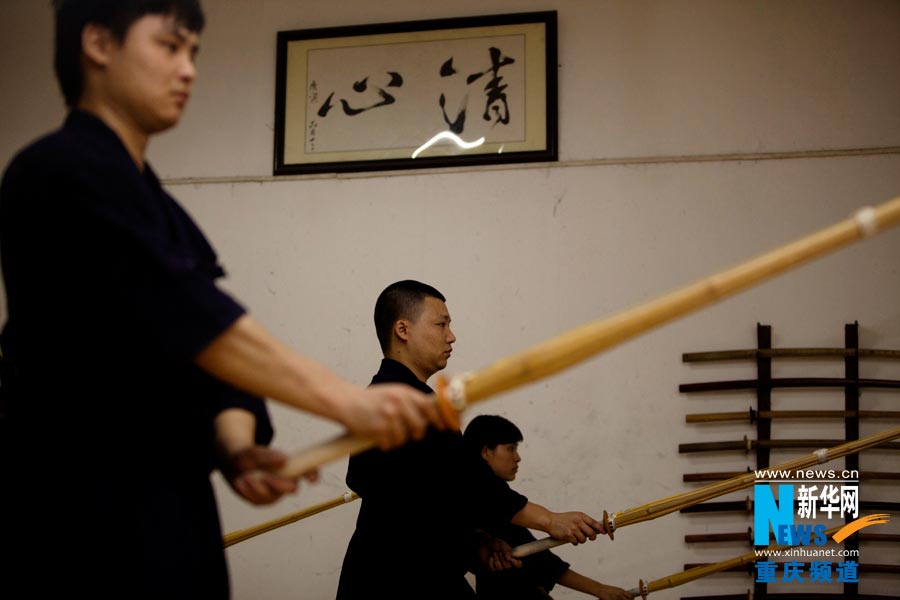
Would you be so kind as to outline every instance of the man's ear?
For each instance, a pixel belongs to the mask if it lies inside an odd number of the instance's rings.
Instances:
[[[104,66],[109,63],[112,47],[116,43],[109,29],[98,24],[92,23],[87,23],[82,31],[81,39],[82,43],[82,51],[87,60],[100,66]]]
[[[404,319],[400,319],[394,323],[394,327],[393,329],[396,336],[400,339],[404,341],[408,341],[409,337],[409,323]]]

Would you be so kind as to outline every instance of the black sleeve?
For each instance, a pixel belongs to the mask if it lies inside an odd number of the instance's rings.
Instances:
[[[507,483],[495,475],[486,462],[479,457],[468,453],[469,469],[473,474],[473,482],[476,487],[477,497],[485,499],[481,505],[482,510],[479,515],[480,520],[479,525],[489,530],[496,530],[498,526],[509,523],[512,519],[528,502],[528,498],[512,489]]]
[[[16,241],[3,247],[17,254],[15,264],[27,264],[29,269],[11,273],[20,289],[29,290],[29,298],[45,298],[33,309],[46,317],[41,328],[49,339],[91,340],[91,346],[103,352],[96,360],[117,363],[163,358],[179,364],[186,364],[244,313],[245,309],[214,283],[223,273],[210,249],[194,244],[193,226],[184,224],[186,217],[171,207],[172,200],[160,188],[154,191],[132,164],[129,169],[109,160],[87,158],[80,160],[58,156],[64,149],[56,149],[22,159],[6,183],[4,195],[17,201],[6,209],[21,231],[9,233]],[[60,301],[59,290],[71,290],[64,303]],[[181,238],[171,235],[172,230],[186,232]]]

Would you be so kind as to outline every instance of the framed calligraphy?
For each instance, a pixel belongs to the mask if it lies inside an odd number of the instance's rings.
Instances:
[[[277,32],[274,175],[424,168],[557,160],[557,104],[556,11],[551,11]]]

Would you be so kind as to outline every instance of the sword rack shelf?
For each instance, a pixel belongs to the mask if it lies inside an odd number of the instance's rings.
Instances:
[[[757,372],[757,378],[680,384],[679,392],[689,394],[742,390],[754,392],[755,405],[745,411],[686,415],[686,423],[704,423],[745,422],[754,429],[755,439],[747,436],[737,441],[679,444],[679,453],[742,451],[755,456],[757,469],[769,468],[771,450],[785,448],[801,448],[806,452],[860,438],[860,419],[900,420],[900,411],[862,410],[860,406],[861,391],[868,389],[900,391],[900,380],[860,378],[859,370],[860,359],[900,360],[900,350],[860,349],[858,322],[844,325],[844,348],[772,348],[772,331],[769,325],[757,324],[757,347],[749,349],[686,353],[681,357],[684,363],[735,362],[753,362]],[[843,406],[841,410],[772,410],[772,389],[829,388],[843,389]],[[844,425],[844,439],[782,440],[772,438],[772,423],[789,419],[841,419]],[[772,378],[772,360],[796,359],[843,360],[844,377],[806,377]],[[753,499],[749,496],[742,501],[707,502],[683,509],[684,513],[710,513],[737,512],[753,517]],[[860,482],[877,480],[900,483],[900,472],[860,471],[859,453],[845,456],[845,469],[858,471]],[[746,530],[746,523],[742,523],[733,534],[685,535],[685,543],[733,541],[742,536],[752,548],[752,542]],[[749,465],[745,471],[706,473],[686,473],[683,482],[718,481],[751,472]],[[860,517],[873,511],[900,513],[900,502],[865,501],[859,498]],[[898,543],[897,536],[863,536],[856,534],[844,540],[844,550],[858,550],[860,541]],[[857,582],[844,582],[843,593],[827,597],[861,600],[877,596],[859,594]],[[861,562],[857,572],[900,573],[900,567],[892,565],[868,565]],[[768,592],[766,583],[754,582],[753,599],[788,597],[784,594]],[[900,443],[894,442],[879,446],[880,450],[900,450]],[[751,562],[745,571],[756,574]],[[749,590],[745,595],[737,594],[734,598],[752,596]],[[854,520],[848,514],[846,522]]]

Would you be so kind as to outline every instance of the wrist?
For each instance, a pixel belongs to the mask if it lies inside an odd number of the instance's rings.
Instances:
[[[532,507],[534,518],[537,524],[536,528],[550,534],[554,526],[556,514],[541,505],[529,502]]]
[[[246,449],[252,447],[255,443],[254,437],[256,421],[253,414],[239,408],[230,408],[219,413],[215,419],[216,443],[222,456],[229,458]]]
[[[313,411],[326,418],[336,421],[345,427],[350,428],[353,420],[353,399],[358,391],[354,385],[339,378],[329,372],[324,372],[322,377],[317,377],[311,391],[314,402],[316,406]]]
[[[322,365],[314,361],[298,355],[290,356],[287,368],[287,385],[289,404],[325,418],[337,421],[345,426],[348,412],[346,395],[343,391],[347,383],[342,380]]]

